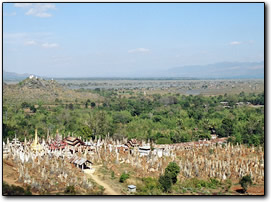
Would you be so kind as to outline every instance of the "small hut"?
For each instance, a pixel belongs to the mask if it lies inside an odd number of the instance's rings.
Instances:
[[[82,169],[82,170],[91,168],[91,167],[93,163],[85,158],[80,157],[76,156],[74,156],[70,159],[70,163],[72,163],[76,166]]]
[[[136,192],[136,186],[134,185],[128,185],[128,191],[131,192]]]

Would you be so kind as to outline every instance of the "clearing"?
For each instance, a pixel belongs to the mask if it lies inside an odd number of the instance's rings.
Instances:
[[[96,175],[95,174],[95,173],[90,170],[85,170],[85,173],[91,177],[96,183],[104,187],[105,191],[103,192],[107,195],[122,195],[122,193],[120,193],[111,188],[107,183],[103,181]]]

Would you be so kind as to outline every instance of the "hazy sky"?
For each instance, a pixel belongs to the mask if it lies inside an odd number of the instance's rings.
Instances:
[[[215,4],[209,3],[166,3],[104,3],[100,4],[88,3],[54,3],[31,4],[23,3],[4,3],[3,11],[4,15],[3,25],[4,41],[4,70],[19,73],[31,73],[44,76],[82,76],[86,77],[97,76],[130,76],[144,73],[148,73],[185,65],[207,64],[228,61],[249,62],[260,61],[264,60],[264,3],[219,3]]]

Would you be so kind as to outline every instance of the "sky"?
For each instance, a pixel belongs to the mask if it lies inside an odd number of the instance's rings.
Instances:
[[[4,71],[20,73],[28,73],[51,77],[114,77],[146,75],[176,67],[188,65],[203,65],[224,62],[258,62],[264,60],[264,3],[258,3],[118,3],[3,3],[3,67]]]

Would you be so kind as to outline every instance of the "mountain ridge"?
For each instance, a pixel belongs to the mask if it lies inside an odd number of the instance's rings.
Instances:
[[[169,68],[166,72],[170,77],[170,75],[179,76],[184,76],[188,77],[193,75],[194,77],[201,78],[264,78],[264,61],[259,61],[261,62],[222,62],[204,65],[189,65],[177,67]]]
[[[190,79],[235,79],[260,79],[264,78],[264,60],[259,62],[221,62],[209,64],[201,65],[187,65],[174,67],[154,72],[150,72],[146,73],[142,72],[125,76],[116,77],[109,75],[97,77],[96,75],[90,76],[75,77],[69,76],[63,77],[59,77],[51,76],[57,79],[63,79],[67,78],[72,79],[72,78],[77,79],[89,78],[90,79],[96,78],[97,79],[101,78],[108,79],[112,78],[112,79],[135,78],[139,79],[142,78],[160,78],[158,79],[167,78]],[[21,81],[32,75],[27,73],[21,74],[16,73],[12,72],[3,71],[3,81]],[[43,77],[45,80],[49,79],[49,77]],[[40,76],[37,77],[41,78]]]

